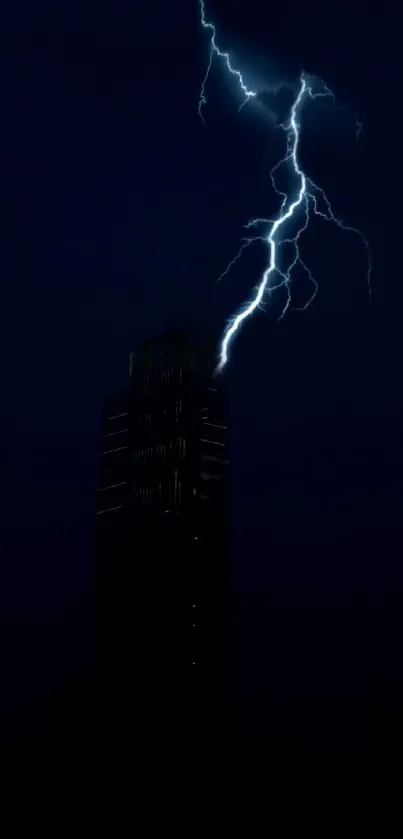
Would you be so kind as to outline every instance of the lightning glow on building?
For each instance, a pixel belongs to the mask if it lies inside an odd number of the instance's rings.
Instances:
[[[286,153],[271,170],[270,175],[274,191],[283,199],[275,219],[256,218],[249,221],[245,228],[263,230],[265,232],[244,239],[238,252],[218,279],[225,277],[247,247],[258,241],[267,243],[269,250],[269,261],[251,300],[245,304],[241,311],[230,319],[222,337],[217,370],[221,371],[227,363],[231,344],[242,323],[261,306],[264,296],[280,288],[285,290],[285,301],[279,319],[283,318],[291,305],[291,288],[294,269],[299,265],[305,272],[314,289],[302,309],[306,309],[315,297],[318,289],[317,282],[301,257],[299,249],[300,238],[308,226],[313,215],[319,216],[346,231],[360,236],[365,247],[368,260],[367,281],[369,294],[371,290],[371,257],[368,241],[361,231],[346,224],[335,216],[330,203],[322,188],[315,184],[301,169],[298,157],[300,134],[299,115],[305,100],[334,95],[324,83],[302,72],[299,81],[298,90],[291,108],[288,120],[280,126],[286,137]],[[198,112],[203,121],[203,108],[207,105],[206,88],[214,58],[221,60],[230,74],[234,76],[242,91],[243,97],[240,109],[251,99],[257,97],[258,91],[249,89],[240,70],[234,67],[228,53],[220,50],[217,44],[215,25],[207,20],[204,0],[199,0],[201,25],[210,33],[210,56],[206,73],[201,86]],[[279,190],[276,184],[276,175],[281,166],[291,166],[298,186],[292,196]],[[294,247],[294,256],[285,271],[280,268],[281,246],[286,243]],[[291,219],[298,225],[295,233],[287,238],[287,225]]]

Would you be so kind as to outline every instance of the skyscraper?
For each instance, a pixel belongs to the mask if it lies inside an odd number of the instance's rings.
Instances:
[[[106,401],[102,432],[100,482],[97,494],[96,529],[98,665],[106,692],[115,694],[110,708],[122,708],[133,687],[137,697],[143,696],[145,713],[162,736],[175,729],[186,740],[187,732],[200,737],[222,730],[226,713],[228,668],[227,632],[228,558],[228,462],[226,406],[221,380],[212,377],[214,361],[209,352],[192,345],[183,332],[176,331],[137,346],[131,353],[129,387]]]

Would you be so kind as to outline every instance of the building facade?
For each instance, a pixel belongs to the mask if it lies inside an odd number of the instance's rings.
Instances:
[[[228,698],[228,474],[227,415],[222,380],[212,377],[213,361],[208,353],[191,344],[183,333],[174,332],[136,347],[131,353],[129,388],[106,401],[101,438],[100,480],[97,495],[96,525],[97,627],[99,671],[105,675],[105,691],[112,689],[119,706],[119,694],[142,696],[150,726],[163,737],[174,730],[185,741],[189,732],[203,740],[214,730],[223,730]]]

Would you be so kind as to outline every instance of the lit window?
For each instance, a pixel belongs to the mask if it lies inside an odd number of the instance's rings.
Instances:
[[[97,513],[96,511],[96,515],[100,515],[104,514],[121,509],[123,509],[123,505],[119,505],[114,507],[98,511]]]
[[[125,481],[120,482],[103,487],[102,487],[97,490],[99,492],[104,491],[117,487],[124,485],[128,482]]]
[[[128,446],[120,446],[122,447],[118,447],[111,450],[106,451],[102,453],[103,456],[120,451],[126,449],[128,449]]]
[[[126,428],[121,430],[109,433],[102,435],[102,439],[106,438],[127,432],[129,430]]]
[[[124,412],[116,415],[110,416],[107,417],[107,420],[111,420],[125,416],[129,415],[128,414],[128,412]]]

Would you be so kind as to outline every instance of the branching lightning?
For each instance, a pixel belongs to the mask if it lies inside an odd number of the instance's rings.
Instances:
[[[280,126],[285,135],[286,147],[284,155],[273,168],[270,173],[273,189],[282,199],[277,216],[273,219],[252,218],[246,225],[246,229],[264,229],[264,233],[243,239],[240,249],[219,277],[217,282],[227,276],[246,248],[259,241],[268,246],[269,254],[268,264],[250,302],[246,303],[241,311],[230,319],[222,337],[217,370],[221,372],[228,360],[230,347],[240,326],[257,309],[262,307],[264,296],[282,288],[285,292],[285,301],[279,319],[283,318],[292,303],[291,292],[294,269],[298,266],[305,272],[314,289],[302,309],[306,309],[316,296],[318,285],[310,270],[302,259],[299,248],[301,236],[306,230],[313,215],[335,224],[344,231],[356,234],[362,239],[368,258],[367,281],[369,294],[371,290],[371,256],[368,241],[362,232],[337,218],[324,191],[309,178],[300,167],[298,155],[300,135],[299,114],[305,100],[335,95],[320,79],[315,79],[315,91],[310,81],[311,77],[302,72],[299,79],[298,92],[292,105],[288,120]],[[258,95],[258,91],[252,90],[246,85],[241,71],[234,67],[227,52],[221,51],[217,45],[215,25],[206,19],[204,0],[199,0],[201,25],[210,35],[210,55],[206,73],[201,86],[198,113],[204,122],[203,111],[207,103],[206,88],[214,57],[224,62],[229,73],[235,77],[241,89],[243,97],[239,110],[253,98]],[[280,190],[276,184],[276,175],[282,166],[290,166],[297,186],[296,192],[293,196]],[[285,271],[280,268],[281,246],[286,243],[293,246],[294,255]],[[297,226],[296,232],[287,236],[287,226],[291,219]],[[357,138],[362,126],[357,122]]]

